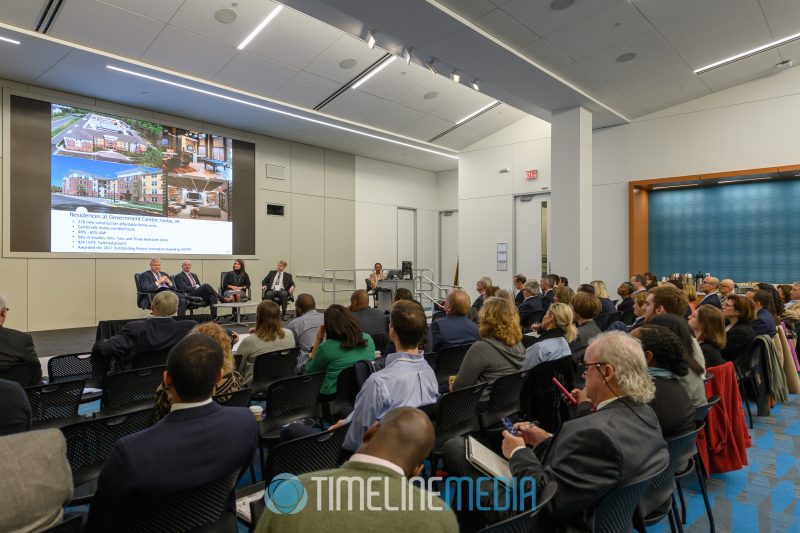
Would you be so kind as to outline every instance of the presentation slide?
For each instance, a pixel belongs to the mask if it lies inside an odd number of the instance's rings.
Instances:
[[[233,175],[233,140],[207,133],[180,129],[146,121],[107,114],[53,103],[51,107],[50,196],[50,252],[171,254],[231,254],[233,237],[232,207]]]

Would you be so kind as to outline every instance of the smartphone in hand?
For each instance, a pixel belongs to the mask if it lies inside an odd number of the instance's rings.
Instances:
[[[501,419],[503,424],[507,430],[510,434],[516,437],[519,437],[520,435],[510,419],[506,417],[505,417]]]

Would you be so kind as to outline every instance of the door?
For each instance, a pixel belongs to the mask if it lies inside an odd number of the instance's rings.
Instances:
[[[444,211],[439,213],[439,250],[438,283],[448,285],[453,285],[458,257],[458,211]]]
[[[549,245],[550,195],[546,194],[515,196],[514,201],[514,270],[510,275],[522,274],[531,279],[538,279],[549,271],[548,254]]]

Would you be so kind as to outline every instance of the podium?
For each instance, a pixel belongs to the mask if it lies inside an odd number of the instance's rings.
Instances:
[[[411,291],[413,295],[415,288],[415,280],[404,280],[386,279],[378,281],[376,292],[378,310],[386,312],[390,311],[396,290],[400,288],[405,288]]]

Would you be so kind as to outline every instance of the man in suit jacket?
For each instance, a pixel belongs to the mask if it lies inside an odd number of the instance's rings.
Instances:
[[[189,296],[202,300],[203,304],[210,306],[210,312],[212,319],[216,319],[217,315],[217,310],[215,306],[220,299],[219,294],[207,283],[201,284],[197,275],[191,272],[192,264],[190,260],[184,260],[182,264],[182,273],[174,277],[176,288],[179,291],[185,293]]]
[[[700,289],[706,294],[702,301],[698,305],[698,307],[704,305],[712,305],[722,310],[721,302],[718,294],[719,282],[718,278],[708,276],[703,279]]]
[[[295,287],[291,274],[284,271],[288,263],[284,260],[280,260],[277,265],[277,269],[269,272],[262,282],[262,290],[265,291],[263,299],[275,301],[281,306],[282,315],[285,315],[289,297],[293,294]]]
[[[525,297],[523,291],[524,285],[527,279],[524,275],[520,274],[514,276],[514,282],[515,288],[517,292],[515,296],[515,304],[518,306],[523,302]]]
[[[385,313],[369,306],[369,297],[367,291],[363,289],[357,289],[351,294],[350,303],[350,311],[356,319],[362,331],[368,334],[375,340],[375,336],[383,336],[383,343],[381,347],[388,342],[386,317]]]
[[[470,311],[470,318],[475,321],[477,321],[478,312],[479,312],[485,300],[486,291],[492,286],[492,280],[488,276],[484,276],[477,281],[475,290],[480,294],[473,302]]]
[[[34,366],[34,374],[31,382],[27,385],[34,385],[40,383],[42,375],[41,367],[39,359],[34,347],[32,337],[28,334],[20,331],[5,327],[4,326],[9,310],[7,299],[5,295],[0,294],[0,370],[5,370],[10,364],[26,363]]]
[[[21,385],[16,382],[4,379],[0,379],[0,405],[2,405],[2,409],[0,409],[0,436],[5,435],[28,431],[31,429],[31,407],[27,396]]]
[[[622,282],[618,288],[617,293],[620,297],[620,302],[617,306],[617,310],[620,314],[620,321],[630,326],[635,320],[634,305],[635,303],[632,296],[634,289],[633,285],[629,282]]]
[[[108,339],[95,343],[91,355],[93,377],[99,378],[105,375],[111,360],[115,360],[117,370],[128,370],[132,368],[135,357],[142,353],[169,350],[195,326],[196,322],[189,320],[175,320],[171,317],[175,312],[178,305],[178,298],[174,292],[168,291],[156,295],[152,303],[152,316],[146,319],[133,321],[126,324],[118,334]]]
[[[540,290],[542,294],[542,306],[545,312],[546,312],[550,305],[554,300],[554,290],[556,286],[560,281],[559,275],[549,274],[542,277],[540,283]]]
[[[545,310],[540,292],[540,284],[535,280],[527,280],[523,289],[525,298],[519,308],[520,323],[523,333],[527,333],[531,330],[531,326],[536,322],[540,322]]]
[[[455,288],[448,293],[444,304],[445,318],[432,322],[431,326],[432,346],[432,351],[437,352],[449,347],[477,342],[479,338],[478,326],[466,316],[470,309],[470,301],[467,293]]]
[[[178,343],[170,352],[163,378],[173,400],[171,412],[152,427],[120,439],[116,444],[100,474],[94,499],[89,512],[87,527],[88,531],[104,532],[121,530],[126,521],[126,512],[136,507],[138,498],[155,499],[203,486],[234,472],[241,473],[250,465],[259,435],[256,421],[248,409],[222,406],[212,401],[211,395],[215,385],[224,375],[222,348],[215,340],[203,335],[190,335]],[[234,511],[234,496],[231,490],[229,510]]]
[[[9,532],[45,531],[61,522],[63,515],[63,506],[72,499],[73,485],[72,473],[66,455],[66,440],[59,429],[46,429],[0,437],[0,476],[5,488],[0,494],[0,531]]]
[[[140,274],[139,282],[142,292],[149,293],[154,295],[161,292],[168,291],[175,293],[178,297],[178,316],[185,316],[187,304],[186,298],[183,294],[176,292],[172,282],[168,274],[161,272],[161,260],[153,257],[150,261],[150,270],[144,272]],[[140,307],[143,309],[149,308],[151,304],[148,296],[143,295],[140,300]]]

